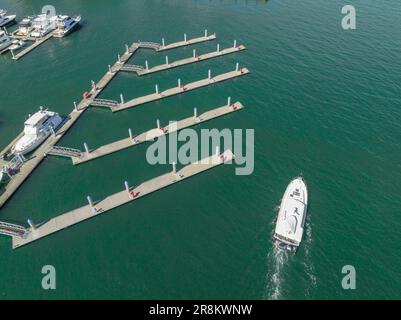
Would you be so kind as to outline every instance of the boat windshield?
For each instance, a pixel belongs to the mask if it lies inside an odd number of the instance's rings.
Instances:
[[[26,125],[24,128],[24,133],[27,135],[36,135],[37,133],[37,128],[36,126]]]

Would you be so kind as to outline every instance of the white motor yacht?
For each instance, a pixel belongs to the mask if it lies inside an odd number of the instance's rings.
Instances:
[[[55,17],[55,21],[57,29],[55,32],[55,36],[62,37],[67,35],[74,30],[74,28],[78,26],[79,22],[81,21],[81,17],[80,16],[72,17],[65,15],[58,15],[56,16]]]
[[[274,236],[274,243],[278,248],[290,251],[295,253],[301,242],[304,230],[304,227],[307,210],[308,195],[306,183],[302,177],[298,177],[291,181],[286,190],[282,199],[276,225]]]
[[[59,114],[55,112],[45,110],[41,107],[39,111],[34,114],[27,119],[24,124],[24,134],[15,144],[12,149],[12,153],[17,154],[15,153],[25,154],[30,152],[37,148],[41,144],[54,132],[63,121]]]
[[[15,33],[18,36],[28,36],[32,30],[32,20],[35,18],[31,17],[27,17],[23,19],[21,19],[23,20],[19,23],[18,28]]]
[[[9,36],[5,31],[0,30],[0,52],[7,48],[12,44],[12,40]]]
[[[49,18],[46,14],[41,14],[32,20],[32,30],[30,33],[31,36],[37,38],[41,38],[43,37],[52,31],[56,28],[55,23],[54,21]]]
[[[12,51],[17,50],[25,46],[27,44],[22,40],[14,40],[13,39],[12,44],[8,49]]]
[[[16,15],[6,15],[7,13],[7,11],[2,9],[0,9],[0,27],[6,26],[8,24],[14,21],[16,17]]]

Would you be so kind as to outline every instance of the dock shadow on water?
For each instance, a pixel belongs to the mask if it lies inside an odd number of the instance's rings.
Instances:
[[[280,249],[273,245],[267,255],[266,262],[267,266],[266,283],[264,298],[270,300],[275,300],[286,299],[285,292],[285,287],[291,287],[296,286],[299,288],[291,288],[295,291],[302,292],[302,299],[311,299],[314,291],[317,286],[317,279],[313,262],[311,256],[311,250],[313,241],[312,234],[312,230],[310,220],[310,216],[307,216],[305,224],[304,238],[300,247],[296,254]],[[271,222],[271,239],[273,239],[274,229],[275,229],[276,219]],[[277,216],[280,207],[277,207],[275,211]],[[299,272],[295,272],[294,268],[300,268]],[[304,279],[294,279],[300,275]],[[287,280],[292,282],[286,284]]]

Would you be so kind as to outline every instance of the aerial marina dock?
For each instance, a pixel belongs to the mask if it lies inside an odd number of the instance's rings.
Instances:
[[[89,195],[87,198],[89,204],[79,208],[63,214],[49,220],[37,226],[33,225],[22,234],[17,235],[12,235],[12,243],[13,249],[15,249],[33,242],[64,229],[101,214],[120,206],[136,200],[151,193],[169,186],[225,163],[230,162],[234,159],[234,155],[231,150],[227,150],[222,153],[217,153],[209,157],[188,165],[177,171],[174,163],[172,172],[170,172],[137,185],[131,187],[126,180],[125,184],[125,189],[107,197],[99,201],[93,201]],[[7,232],[9,232],[11,226],[7,226]]]
[[[14,60],[18,60],[39,46],[51,38],[52,38],[55,32],[55,30],[53,30],[45,36],[39,39],[37,39],[29,37],[22,37],[23,40],[28,41],[32,41],[33,43],[29,46],[22,50],[16,54],[13,53],[13,51],[11,51],[13,61]]]
[[[169,62],[168,56],[166,56],[166,63],[152,67],[148,67],[148,63],[146,60],[145,66],[130,65],[126,65],[119,70],[129,72],[135,72],[140,76],[162,71],[169,69],[175,68],[181,66],[198,62],[233,53],[247,49],[242,45],[237,46],[234,42],[234,46],[221,50],[217,44],[217,50],[213,52],[208,53],[199,55],[196,54],[196,50],[194,48],[192,57],[187,58],[173,62]]]
[[[127,45],[124,54],[118,56],[117,61],[111,66],[103,77],[96,83],[92,80],[92,88],[78,104],[74,102],[74,107],[72,111],[66,118],[60,127],[56,129],[51,136],[26,158],[24,160],[18,168],[17,172],[10,177],[10,181],[0,190],[0,209],[5,203],[11,197],[28,177],[41,162],[45,156],[58,142],[76,122],[88,107],[95,104],[99,99],[96,98],[139,48],[149,48],[158,51],[163,51],[199,43],[216,39],[216,34],[208,35],[206,29],[204,36],[188,40],[185,34],[184,40],[165,45],[163,38],[161,44],[149,42],[135,42],[130,46]],[[152,101],[158,100],[168,96],[174,95],[215,83],[237,77],[249,73],[248,69],[245,68],[239,69],[237,64],[236,70],[224,74],[211,77],[210,70],[208,78],[188,84],[169,89],[161,93],[152,94],[144,97],[134,99],[126,103],[114,105],[113,103],[112,111],[118,111]],[[9,144],[0,152],[1,157],[0,162],[0,169],[10,164],[10,161],[4,156],[9,153],[13,144],[22,134],[22,133]]]
[[[2,53],[10,51],[13,60],[18,60],[48,40],[53,37],[61,38],[66,36],[78,27],[81,20],[80,16],[71,17],[66,15],[58,15],[54,12],[49,12],[27,17],[23,19],[20,22],[17,29],[10,34],[7,33],[8,42],[10,42]],[[26,48],[25,46],[29,42],[30,43]],[[17,42],[17,45],[12,43]]]
[[[208,71],[208,77],[204,79],[193,82],[186,84],[181,83],[179,78],[177,82],[177,86],[160,92],[158,86],[159,85],[155,85],[155,92],[151,94],[140,97],[125,102],[122,94],[120,103],[114,100],[98,99],[92,100],[91,106],[95,106],[106,107],[110,108],[112,112],[116,112],[135,107],[144,104],[187,92],[193,90],[234,78],[248,74],[249,70],[246,68],[239,68],[237,63],[236,70],[225,73],[217,75],[213,77],[211,75],[211,70]]]
[[[59,156],[70,157],[74,165],[80,164],[108,155],[155,139],[156,138],[176,132],[183,129],[220,117],[221,117],[236,111],[242,110],[245,107],[239,102],[231,104],[229,97],[227,105],[210,110],[198,115],[195,107],[193,116],[187,118],[176,122],[172,122],[168,125],[164,127],[160,127],[160,122],[157,120],[157,127],[137,135],[133,135],[131,129],[128,130],[129,134],[128,137],[97,148],[91,151],[85,142],[85,147],[87,151],[76,150],[69,148],[59,147],[55,147],[49,150],[48,154]]]

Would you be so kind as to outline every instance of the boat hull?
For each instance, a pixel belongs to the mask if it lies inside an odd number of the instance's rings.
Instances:
[[[3,27],[8,25],[14,22],[15,22],[16,15],[8,15],[10,16],[6,16],[2,22],[0,22],[0,27]]]
[[[277,248],[293,252],[296,252],[302,240],[306,215],[307,211],[308,196],[306,184],[302,177],[298,177],[291,181],[286,190],[282,199],[276,225],[273,241]]]
[[[35,136],[33,140],[31,139],[32,135],[28,135],[24,134],[16,143],[12,148],[12,153],[14,154],[19,153],[24,155],[33,151],[41,145],[52,133],[52,132],[57,130],[58,127],[62,124],[63,120],[57,113],[55,113],[46,127],[45,127]],[[51,127],[55,129],[53,131],[51,128]]]

